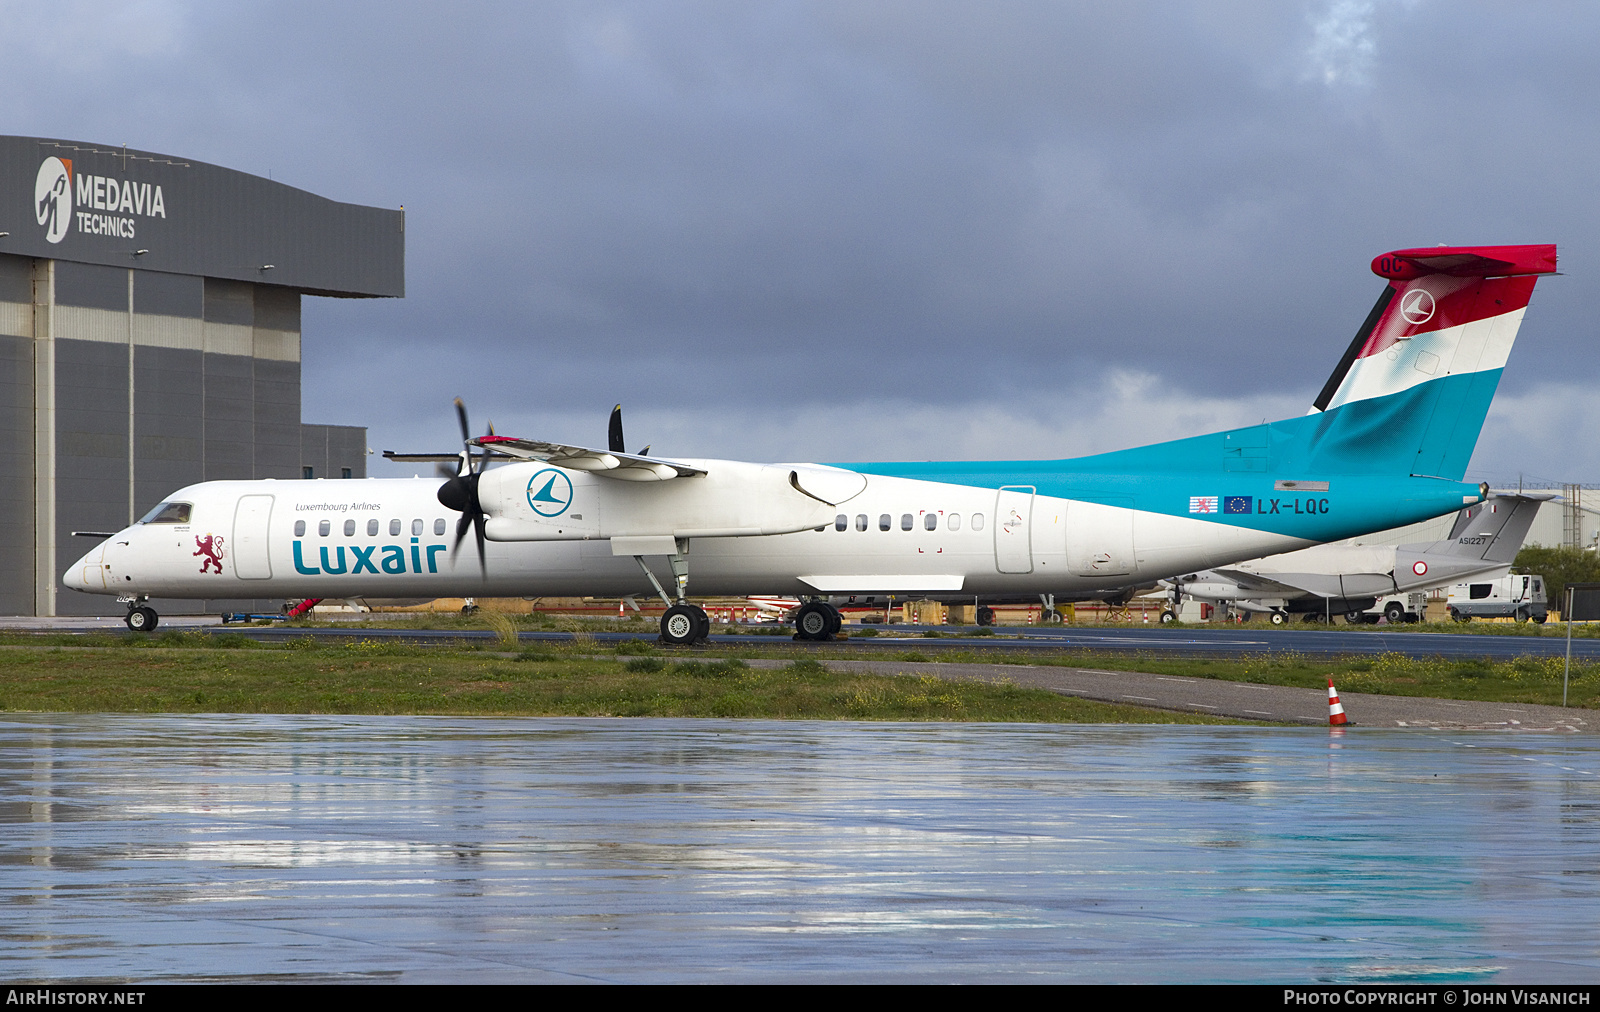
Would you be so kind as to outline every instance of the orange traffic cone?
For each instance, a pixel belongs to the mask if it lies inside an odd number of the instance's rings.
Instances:
[[[1341,726],[1346,725],[1348,721],[1330,675],[1328,682],[1329,714],[1329,726]]]

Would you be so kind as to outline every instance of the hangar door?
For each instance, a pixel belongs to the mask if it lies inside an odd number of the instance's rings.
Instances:
[[[238,500],[233,530],[232,552],[235,572],[239,579],[269,579],[272,575],[268,542],[269,522],[274,500],[273,495],[245,495]]]
[[[1001,487],[998,492],[994,528],[996,565],[999,573],[1029,574],[1033,568],[1031,545],[1031,512],[1035,489],[1031,486]]]

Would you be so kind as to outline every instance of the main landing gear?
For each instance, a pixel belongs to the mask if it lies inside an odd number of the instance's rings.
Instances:
[[[673,645],[691,645],[708,640],[711,625],[709,617],[704,610],[687,602],[686,593],[688,578],[687,556],[689,549],[688,538],[678,538],[674,540],[674,551],[669,557],[677,594],[675,602],[666,592],[641,555],[633,556],[660,598],[668,607],[660,622],[660,638],[663,643]]]
[[[830,640],[839,633],[842,625],[841,615],[835,607],[824,601],[813,601],[800,606],[795,616],[796,639],[811,641],[825,641]]]
[[[158,612],[147,606],[148,596],[118,598],[119,603],[126,603],[129,608],[124,620],[131,632],[151,632],[157,627],[159,620]]]
[[[710,628],[710,619],[704,610],[695,605],[682,603],[668,608],[661,621],[661,638],[664,642],[675,645],[691,645],[708,639]]]

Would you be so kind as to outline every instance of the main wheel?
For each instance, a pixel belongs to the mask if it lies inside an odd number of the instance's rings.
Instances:
[[[1279,610],[1274,610],[1270,616],[1270,622],[1275,625],[1284,625],[1288,620],[1288,616],[1286,612]]]
[[[796,615],[795,626],[798,636],[805,640],[820,641],[829,639],[838,628],[837,612],[831,606],[818,602],[811,602],[802,606]]]
[[[1404,620],[1405,612],[1405,608],[1401,603],[1394,601],[1385,606],[1383,615],[1389,624],[1394,625],[1398,625]]]
[[[668,644],[679,645],[690,645],[700,637],[703,612],[691,605],[674,605],[665,612],[660,622],[661,639]]]
[[[130,630],[136,632],[149,632],[154,630],[158,624],[159,619],[158,615],[153,609],[146,607],[139,607],[129,611],[125,618],[125,622]]]
[[[979,626],[993,626],[995,617],[993,609],[987,606],[979,606],[976,610],[976,621]]]

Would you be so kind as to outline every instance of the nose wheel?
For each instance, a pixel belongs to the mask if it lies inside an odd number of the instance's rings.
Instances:
[[[125,623],[132,632],[151,632],[158,626],[159,616],[155,610],[146,606],[131,607],[124,619]]]

